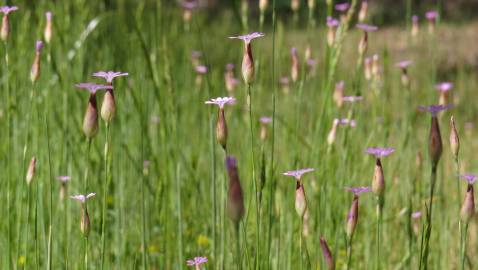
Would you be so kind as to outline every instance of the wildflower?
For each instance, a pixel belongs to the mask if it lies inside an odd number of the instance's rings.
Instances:
[[[209,100],[204,103],[207,104],[213,104],[218,106],[219,108],[217,120],[216,125],[216,139],[218,143],[222,146],[225,151],[226,149],[228,132],[227,127],[227,125],[224,112],[224,106],[227,104],[235,104],[236,100],[234,97],[217,97],[219,98]]]
[[[115,100],[113,88],[107,88],[103,101],[101,108],[101,116],[103,120],[107,123],[111,122],[115,114],[116,110]],[[130,75],[128,73],[108,71],[102,71],[94,73],[93,72],[93,76],[98,77],[102,77],[107,81],[107,85],[112,86],[112,81],[117,77],[126,76]]]
[[[196,73],[196,77],[195,82],[196,86],[200,87],[202,85],[203,79],[204,74],[206,74],[208,70],[208,68],[206,66],[202,65],[198,65],[197,67],[196,65],[194,69]]]
[[[332,47],[335,41],[336,29],[338,27],[339,23],[339,21],[329,16],[328,16],[326,20],[327,28],[328,26],[327,37],[327,42],[329,47]]]
[[[300,2],[302,1],[298,0],[291,0],[291,8],[294,13],[298,12],[298,11],[300,8]]]
[[[359,212],[358,213],[359,201],[359,195],[370,191],[370,188],[364,187],[360,187],[356,188],[347,188],[347,192],[348,191],[353,193],[353,197],[352,204],[347,216],[346,231],[348,242],[351,242],[353,236],[355,231],[356,225],[357,225]]]
[[[96,95],[96,91],[103,89],[110,89],[114,88],[110,85],[102,85],[91,83],[81,83],[74,85],[78,88],[87,90],[90,92],[90,96],[84,118],[83,125],[83,131],[87,138],[91,139],[97,134],[98,128],[98,115]]]
[[[364,22],[366,20],[368,9],[368,2],[366,1],[362,1],[361,4],[360,10],[358,16],[359,23],[360,22]]]
[[[419,17],[417,15],[413,15],[412,18],[412,22],[411,35],[412,37],[416,37],[418,35],[419,29]]]
[[[37,160],[35,156],[33,156],[30,161],[26,177],[27,186],[28,184],[29,186],[32,181],[35,174],[36,168],[36,162]]]
[[[53,29],[52,19],[53,15],[52,12],[48,11],[45,14],[46,19],[46,23],[44,31],[44,38],[47,44],[48,42],[48,45],[51,41],[53,32],[52,27]]]
[[[409,80],[408,73],[407,69],[413,62],[409,60],[405,60],[397,63],[396,62],[396,67],[400,68],[402,72],[401,79],[402,85],[407,88],[408,88],[409,84]]]
[[[415,211],[417,212],[413,212],[411,215],[412,219],[417,219],[421,217],[422,216],[422,212],[420,211]]]
[[[393,153],[395,150],[394,148],[388,148],[375,147],[371,148],[367,148],[366,153],[373,155],[376,157],[376,161],[373,178],[372,185],[372,190],[375,195],[381,200],[383,200],[383,198],[385,187],[385,183],[383,170],[381,162],[381,158],[389,155]]]
[[[306,195],[305,194],[304,187],[301,180],[302,175],[306,173],[314,171],[316,169],[311,168],[307,168],[305,169],[301,169],[293,171],[289,171],[282,174],[286,176],[291,176],[295,178],[296,180],[296,188],[295,203],[295,207],[296,211],[300,218],[304,218],[303,217],[307,209]]]
[[[335,262],[329,247],[324,237],[322,235],[320,238],[320,244],[322,251],[323,256],[328,270],[335,270]]]
[[[366,53],[368,46],[368,34],[369,32],[373,32],[378,30],[378,27],[376,26],[360,23],[356,25],[359,29],[363,30],[363,34],[364,32],[362,39],[360,40],[358,50],[360,55],[362,56]]]
[[[226,67],[226,71],[224,76],[226,89],[227,91],[232,92],[236,87],[239,83],[239,82],[234,76],[234,64],[227,64]]]
[[[452,152],[452,153],[454,156],[456,160],[458,157],[459,152],[460,144],[458,133],[455,126],[455,121],[453,116],[451,116],[450,123],[450,130],[451,128],[450,137],[450,144]]]
[[[202,52],[198,51],[192,51],[191,54],[191,60],[193,67],[195,67],[199,65],[200,65],[200,60],[202,56]]]
[[[200,265],[204,264],[204,263],[208,262],[208,261],[207,257],[195,257],[192,259],[187,260],[187,265],[190,266],[194,266],[196,270],[198,270],[200,269]]]
[[[279,81],[281,86],[282,86],[282,90],[286,95],[290,90],[290,86],[289,88],[290,82],[290,81],[288,77],[284,76],[285,77],[281,77]]]
[[[71,179],[71,177],[69,176],[59,176],[56,178],[60,183],[60,192],[59,190],[60,195],[59,196],[61,201],[63,201],[67,192],[67,184]]]
[[[379,56],[378,54],[374,54],[372,57],[372,64],[371,73],[375,80],[379,80],[380,76],[380,69]]]
[[[316,70],[317,64],[317,60],[313,59],[307,59],[306,63],[309,69],[308,72],[310,75],[314,75]]]
[[[335,5],[335,9],[338,11],[343,12],[347,11],[349,9],[350,5],[349,3],[340,3]]]
[[[460,214],[461,216],[461,221],[466,224],[468,224],[468,223],[475,213],[474,196],[473,183],[477,180],[478,176],[471,174],[465,174],[460,176],[468,182],[467,192],[462,206]]]
[[[419,106],[421,107],[417,108],[422,111],[428,111],[432,114],[431,125],[429,136],[429,155],[432,163],[432,167],[436,168],[437,165],[442,153],[442,142],[440,130],[437,115],[439,111],[446,110],[452,106],[446,105],[448,106],[440,105],[432,105],[428,107]]]
[[[227,205],[227,213],[229,217],[234,223],[237,229],[239,222],[242,218],[244,214],[244,205],[242,188],[240,182],[236,158],[232,156],[228,156],[226,159],[226,166],[229,178],[228,202]]]
[[[343,104],[344,92],[344,85],[345,85],[344,81],[340,81],[336,83],[335,88],[333,95],[333,99],[335,102],[338,108],[341,108]]]
[[[328,145],[331,146],[334,144],[336,137],[337,127],[340,122],[340,120],[338,119],[334,119],[332,125],[332,127],[328,134],[327,141]]]
[[[259,0],[259,9],[261,13],[263,13],[267,10],[268,4],[268,0]]]
[[[436,90],[439,91],[439,105],[444,105],[448,104],[449,96],[448,94],[451,89],[453,88],[454,84],[450,82],[442,82],[435,85]]]
[[[192,18],[194,8],[195,10],[198,6],[198,2],[193,0],[194,1],[183,1],[181,4],[181,5],[183,9],[183,20],[186,25],[188,25]]]
[[[299,78],[299,72],[300,66],[296,48],[292,48],[291,51],[291,78],[293,82],[297,82],[297,81]]]
[[[0,32],[0,37],[2,40],[2,41],[6,42],[8,38],[10,30],[8,15],[12,12],[18,10],[18,7],[16,6],[3,6],[1,7],[0,8],[0,12],[3,13],[2,24]]]
[[[345,96],[342,98],[343,102],[347,102],[352,103],[363,100],[363,97],[361,96]]]
[[[372,59],[370,57],[366,57],[364,60],[364,75],[366,79],[366,80],[370,80],[372,77]]]
[[[345,118],[341,118],[343,119],[337,119],[340,121],[338,122],[340,125],[354,127],[356,126],[356,120]]]
[[[261,125],[260,138],[264,141],[267,137],[267,125],[271,123],[272,122],[272,118],[270,117],[261,117],[260,120]]]
[[[434,32],[435,26],[438,16],[438,12],[433,10],[431,11],[426,12],[425,16],[428,21],[428,30],[430,34],[433,34]]]
[[[43,43],[42,41],[38,41],[36,42],[35,51],[35,56],[34,61],[32,65],[30,76],[30,78],[33,83],[36,82],[40,75],[40,63],[41,51],[43,47]]]
[[[84,236],[88,237],[90,229],[90,220],[88,212],[86,205],[87,200],[92,197],[96,195],[96,193],[90,193],[86,195],[79,195],[71,196],[71,198],[80,201],[82,209],[81,210],[81,218],[80,229]]]
[[[243,78],[246,84],[251,85],[254,79],[254,64],[252,50],[251,42],[253,39],[263,37],[264,35],[263,33],[255,32],[249,34],[240,36],[230,37],[228,38],[233,39],[239,39],[244,41],[244,53],[242,63],[242,72]]]

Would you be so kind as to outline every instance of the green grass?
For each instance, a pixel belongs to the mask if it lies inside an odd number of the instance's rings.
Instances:
[[[119,269],[187,269],[186,260],[197,255],[210,258],[204,269],[304,269],[325,269],[319,239],[325,237],[339,269],[345,266],[347,259],[345,228],[352,195],[343,189],[347,186],[371,186],[375,159],[364,153],[367,147],[380,146],[396,147],[395,153],[382,160],[386,185],[381,231],[379,263],[382,269],[417,269],[420,261],[420,245],[424,234],[430,185],[430,162],[427,154],[430,114],[416,111],[417,106],[439,103],[436,82],[451,81],[456,84],[451,93],[455,107],[439,115],[444,153],[438,165],[428,263],[428,269],[454,269],[461,263],[459,222],[458,195],[465,198],[465,181],[457,192],[456,164],[449,145],[449,117],[454,114],[462,147],[459,157],[460,173],[475,172],[476,128],[464,124],[476,122],[477,109],[473,106],[478,79],[472,65],[464,60],[450,62],[450,50],[463,57],[474,44],[453,34],[469,31],[466,25],[439,24],[436,36],[428,35],[424,24],[417,40],[412,40],[404,26],[385,28],[369,35],[367,58],[375,53],[380,54],[381,80],[378,84],[365,79],[357,62],[357,48],[361,33],[355,30],[353,15],[351,26],[335,49],[326,50],[326,30],[323,16],[316,18],[316,28],[308,25],[306,8],[297,26],[283,14],[272,20],[272,8],[265,14],[264,37],[253,41],[256,79],[251,88],[253,112],[250,124],[246,90],[240,72],[243,43],[226,37],[259,30],[259,15],[248,14],[248,30],[241,29],[240,18],[227,9],[212,17],[212,11],[200,10],[194,13],[189,30],[185,31],[180,8],[162,1],[100,1],[75,0],[52,3],[45,1],[16,1],[20,9],[9,15],[11,29],[8,45],[8,72],[4,60],[6,50],[1,46],[0,88],[4,96],[0,102],[0,146],[2,175],[0,237],[0,269],[83,269],[85,240],[80,231],[81,205],[68,196],[85,193],[84,173],[88,167],[88,191],[98,195],[88,201],[91,229],[88,239],[88,269]],[[78,82],[105,82],[90,75],[99,70],[125,71],[131,75],[114,80],[117,113],[108,130],[103,120],[88,155],[82,124],[89,93],[74,88]],[[230,95],[237,98],[237,104],[225,108],[229,135],[226,153],[237,158],[245,210],[237,235],[233,224],[225,214],[228,178],[223,148],[215,142],[216,107],[203,104],[211,98]],[[376,243],[376,202],[373,193],[360,196],[358,224],[353,238],[352,269],[371,269],[375,267]],[[41,76],[33,86],[29,78],[36,40],[41,39],[47,10],[54,13],[53,41],[43,49]],[[294,209],[295,185],[293,179],[282,175],[286,170],[313,167],[315,172],[303,177],[309,215],[303,226]],[[290,75],[290,47],[298,48],[302,74],[298,82],[291,84],[289,94],[282,93],[278,79]],[[332,100],[334,84],[344,79],[346,95],[363,94],[364,101],[338,108]],[[476,265],[476,217],[468,225],[465,269]],[[327,145],[327,137],[334,118],[354,117],[357,127],[339,126],[334,146]],[[400,81],[400,70],[393,65],[404,58],[414,61],[408,72],[411,82],[409,99]],[[202,51],[200,62],[210,68],[200,85],[195,84],[196,76],[190,57],[192,50]],[[231,94],[224,85],[224,66],[233,62],[240,84]],[[305,74],[304,53],[307,44],[311,45],[313,58],[319,61],[314,74]],[[31,156],[37,156],[37,169],[32,184],[26,185],[25,176]],[[261,141],[259,116],[274,116],[266,139]],[[61,175],[71,176],[64,202],[59,197],[60,183],[54,178]],[[411,220],[409,214],[421,210],[423,218]],[[105,138],[109,138],[109,157],[104,156]],[[106,217],[104,232],[104,261],[103,263],[102,217]],[[260,188],[260,180],[266,180],[260,195],[253,193]],[[97,99],[99,110],[105,93],[100,92]],[[418,152],[424,157],[421,165],[416,162]],[[299,242],[300,231],[308,232]],[[237,237],[241,256],[237,258]]]

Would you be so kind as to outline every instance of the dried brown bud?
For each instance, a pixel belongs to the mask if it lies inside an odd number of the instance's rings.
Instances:
[[[254,80],[254,71],[255,73],[254,62],[252,52],[252,48],[250,43],[246,43],[245,45],[245,49],[242,62],[242,72],[243,78],[246,84],[252,84]]]
[[[469,183],[463,204],[461,208],[461,214],[460,212],[461,217],[461,221],[466,224],[468,223],[473,216],[475,212],[474,197],[474,191],[473,186]]]
[[[26,181],[28,185],[31,183],[35,174],[36,168],[36,158],[37,157],[33,156],[29,164],[29,165],[26,177]]]
[[[228,201],[227,204],[227,213],[230,219],[237,225],[244,215],[244,207],[243,194],[239,178],[237,163],[236,159],[231,156],[226,158],[226,165],[228,173],[229,179]]]
[[[352,239],[358,220],[358,201],[359,197],[355,194],[354,196],[351,207],[348,214],[347,219],[346,233],[348,241]]]
[[[305,194],[304,187],[300,181],[297,181],[296,186],[295,206],[296,211],[299,216],[299,217],[303,218],[304,215],[307,209],[307,205],[306,198]]]
[[[450,135],[450,144],[452,152],[452,153],[456,159],[457,158],[459,153],[460,143],[458,133],[455,126],[455,121],[453,116],[451,116],[450,123],[450,130],[451,128]]]
[[[442,142],[440,130],[437,116],[432,116],[431,127],[429,135],[429,155],[433,167],[436,167],[440,159],[442,152]]]
[[[216,126],[216,139],[217,141],[223,148],[225,150],[227,146],[227,141],[228,133],[227,124],[225,118],[224,108],[220,108],[218,112],[218,114]]]
[[[116,110],[115,99],[113,89],[107,89],[107,90],[104,96],[103,101],[101,108],[101,116],[102,118],[105,122],[110,123],[113,119],[115,115]]]
[[[326,241],[324,237],[320,237],[320,244],[322,251],[323,257],[328,270],[335,270],[335,264],[333,256]]]
[[[96,94],[92,93],[91,92],[89,99],[83,122],[83,131],[87,138],[91,139],[92,138],[97,134],[98,130],[98,112],[97,107]]]
[[[385,186],[384,175],[381,160],[377,157],[374,172],[372,184],[372,192],[379,197],[382,197],[384,194]]]

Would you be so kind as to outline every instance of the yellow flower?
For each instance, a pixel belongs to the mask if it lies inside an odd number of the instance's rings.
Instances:
[[[197,238],[197,244],[202,247],[208,247],[210,243],[210,242],[207,236],[200,234]]]
[[[18,260],[18,264],[19,266],[23,266],[24,265],[26,260],[24,256],[19,256]]]

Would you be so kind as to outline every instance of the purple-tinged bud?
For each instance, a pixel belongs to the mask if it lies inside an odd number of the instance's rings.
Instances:
[[[359,54],[363,56],[366,52],[368,47],[368,34],[365,30],[364,33],[359,43],[358,50]]]
[[[375,195],[379,197],[383,197],[385,189],[385,183],[383,170],[380,158],[377,158],[376,161],[373,178],[372,185],[372,191]]]
[[[35,57],[32,66],[31,71],[30,78],[33,83],[37,81],[40,75],[41,71],[41,51],[43,47],[43,43],[42,41],[38,41],[36,42],[35,53]]]
[[[227,213],[230,219],[237,225],[243,217],[244,213],[244,207],[243,194],[239,178],[237,163],[236,159],[232,156],[226,157],[226,165],[228,173],[229,179],[228,201],[227,204]]]
[[[292,48],[291,51],[291,78],[293,82],[297,82],[299,78],[300,66],[296,48]]]
[[[32,181],[34,177],[36,169],[36,158],[37,157],[33,156],[29,164],[28,171],[27,170],[26,180],[28,186]]]
[[[255,68],[254,67],[254,62],[252,52],[252,48],[250,43],[245,43],[245,49],[242,62],[242,72],[243,78],[245,83],[249,85],[253,83],[254,79]]]
[[[378,54],[374,54],[372,58],[372,61],[371,74],[375,77],[379,76],[380,69],[379,56]]]
[[[348,241],[352,239],[358,220],[358,201],[359,197],[356,195],[354,195],[351,207],[348,214],[347,218],[346,233]]]
[[[475,212],[474,195],[474,191],[473,186],[472,184],[468,184],[467,192],[460,212],[461,220],[463,223],[468,224],[468,223],[473,216]]]
[[[450,146],[453,154],[456,160],[458,157],[459,152],[460,144],[458,133],[455,126],[455,121],[454,116],[451,116],[450,123],[450,130],[451,128],[450,135]]]
[[[82,204],[81,215],[80,229],[84,236],[84,237],[88,237],[89,235],[91,225],[90,224],[90,220],[87,208],[86,207],[84,204]]]
[[[305,213],[307,209],[307,205],[306,198],[305,194],[304,187],[300,181],[296,181],[296,190],[295,203],[295,207],[296,211],[300,218],[303,218]]]
[[[366,79],[366,80],[370,80],[372,77],[372,59],[368,57],[364,59],[364,75]]]
[[[439,125],[438,119],[436,115],[433,115],[432,118],[431,122],[431,126],[429,136],[429,156],[433,167],[436,167],[440,159],[442,152],[442,140]]]
[[[45,29],[44,32],[44,36],[46,43],[50,44],[52,37],[53,33],[53,29],[52,16],[53,16],[52,12],[49,11],[45,13],[46,21]]]
[[[83,131],[87,138],[91,139],[97,134],[98,130],[98,111],[97,106],[96,93],[91,93],[89,99],[88,103],[84,117],[83,124]]]
[[[419,20],[418,16],[414,15],[413,17],[412,15],[412,21],[411,36],[414,37],[418,36],[419,30]]]
[[[216,126],[216,139],[218,143],[222,146],[225,151],[227,147],[227,142],[228,132],[227,125],[225,117],[224,108],[219,108]]]
[[[320,237],[320,245],[322,250],[323,258],[324,256],[325,265],[326,265],[328,270],[335,270],[335,262],[333,256],[329,247],[324,237]]]
[[[344,81],[338,81],[340,82],[336,83],[335,88],[333,95],[333,99],[335,102],[338,108],[340,108],[343,106],[344,88]]]
[[[103,99],[103,102],[101,108],[101,116],[104,121],[108,123],[110,123],[113,119],[115,115],[116,110],[115,99],[113,89],[107,89]]]
[[[368,2],[366,1],[362,1],[361,3],[361,7],[359,12],[358,17],[359,22],[364,22],[366,20],[368,11]]]
[[[2,24],[0,33],[0,37],[2,40],[3,41],[7,41],[9,35],[10,29],[8,15],[4,15],[2,19]]]
[[[327,142],[329,146],[333,145],[335,141],[336,137],[337,127],[340,121],[338,120],[340,119],[334,119],[333,124],[331,130],[330,130],[327,138]]]

